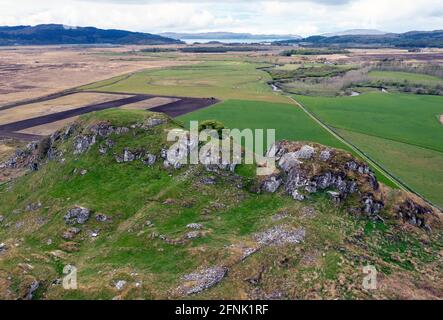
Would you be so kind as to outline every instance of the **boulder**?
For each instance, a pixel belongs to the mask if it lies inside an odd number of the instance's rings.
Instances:
[[[90,147],[96,143],[96,136],[94,135],[86,135],[84,136],[77,136],[74,140],[74,154],[77,155],[82,154],[89,150]]]
[[[177,292],[182,295],[189,295],[196,294],[212,287],[222,281],[225,276],[227,272],[227,268],[223,267],[217,266],[205,269],[192,273],[183,276],[182,279],[185,283],[178,288],[177,287]]]
[[[149,153],[145,154],[145,155],[142,160],[143,164],[144,164],[148,166],[153,166],[155,163],[157,159],[158,158],[154,155]]]
[[[124,280],[120,280],[116,282],[115,287],[118,291],[119,291],[123,290],[127,283],[128,282]]]
[[[270,193],[272,193],[276,192],[282,183],[282,179],[280,177],[276,176],[273,175],[268,177],[262,182],[261,187],[260,187],[262,191]]]
[[[77,206],[77,207],[70,209],[64,217],[65,223],[69,225],[70,224],[82,224],[86,223],[89,219],[90,215],[90,211],[89,209]]]
[[[98,213],[95,215],[96,221],[100,222],[104,222],[108,221],[109,218],[105,215],[100,213]]]
[[[257,241],[260,246],[280,245],[289,244],[297,244],[303,241],[305,237],[305,231],[303,228],[295,229],[291,229],[282,225],[279,225],[260,233],[254,235],[255,240]]]
[[[76,227],[71,227],[73,228],[70,228],[64,232],[63,231],[62,237],[63,239],[68,240],[72,240],[75,236],[81,232],[81,229]]]
[[[430,226],[428,222],[432,215],[433,211],[431,207],[419,204],[410,199],[406,199],[401,203],[397,207],[395,211],[399,219],[414,226],[420,227],[425,229],[430,230]]]
[[[191,223],[186,226],[186,227],[190,229],[193,229],[198,230],[202,229],[203,225],[198,223]]]

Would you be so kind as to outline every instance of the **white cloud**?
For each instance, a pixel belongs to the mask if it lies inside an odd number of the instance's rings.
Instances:
[[[192,31],[196,32],[216,30],[261,33],[295,33],[305,35],[355,28],[376,28],[387,31],[400,32],[414,29],[425,30],[443,28],[443,2],[439,0],[388,0],[266,0],[253,1],[239,0],[218,1],[214,0],[173,0],[169,1],[147,0],[1,0],[0,25],[55,23],[84,26],[92,25],[102,28],[115,28],[149,32],[176,31]]]

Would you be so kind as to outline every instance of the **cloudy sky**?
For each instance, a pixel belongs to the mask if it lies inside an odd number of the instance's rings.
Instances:
[[[412,30],[428,30],[443,29],[443,0],[288,0],[179,0],[25,0],[0,0],[0,25],[32,25],[46,23],[57,23],[75,26],[94,26],[102,28],[115,28],[154,33],[169,31],[180,32],[230,31],[234,32],[269,33],[309,35],[358,28],[367,28],[393,32],[402,32]]]

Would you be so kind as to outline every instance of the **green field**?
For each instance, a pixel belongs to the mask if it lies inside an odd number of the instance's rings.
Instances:
[[[122,92],[201,97],[215,97],[221,99],[245,99],[278,102],[289,102],[286,97],[274,93],[267,83],[271,78],[268,73],[257,68],[267,66],[262,64],[242,62],[238,61],[211,61],[193,65],[170,68],[152,70],[148,70],[134,74],[129,77],[122,77],[108,80],[83,87],[81,89],[98,89],[103,91]]]
[[[399,94],[368,93],[357,97],[332,98],[296,96],[296,99],[329,125],[339,130],[350,141],[390,170],[395,175],[411,187],[439,205],[443,207],[443,182],[441,169],[443,162],[443,127],[436,116],[443,113],[443,98],[436,96],[426,96]]]
[[[417,192],[424,195],[431,201],[441,207],[443,207],[443,199],[442,195],[443,189],[443,154],[439,152],[394,141],[345,130],[338,130],[338,133],[347,140],[350,141],[379,163],[383,164],[384,168],[398,177],[405,183],[413,188]]]
[[[254,101],[232,100],[228,100],[219,104],[179,117],[178,120],[183,121],[186,126],[192,120],[217,120],[223,122],[226,127],[242,129],[248,128],[255,129],[276,129],[276,139],[280,140],[284,139],[300,141],[312,141],[333,147],[343,149],[347,148],[307,116],[303,111],[293,104],[280,104]]]
[[[436,85],[443,85],[443,79],[438,77],[424,74],[404,72],[392,71],[375,71],[375,70],[368,73],[370,79],[376,80],[378,79],[392,81],[405,81],[409,82],[413,84]]]

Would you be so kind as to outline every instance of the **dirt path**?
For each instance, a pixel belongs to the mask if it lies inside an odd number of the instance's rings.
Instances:
[[[441,115],[440,116],[440,122],[443,126],[443,114]]]

